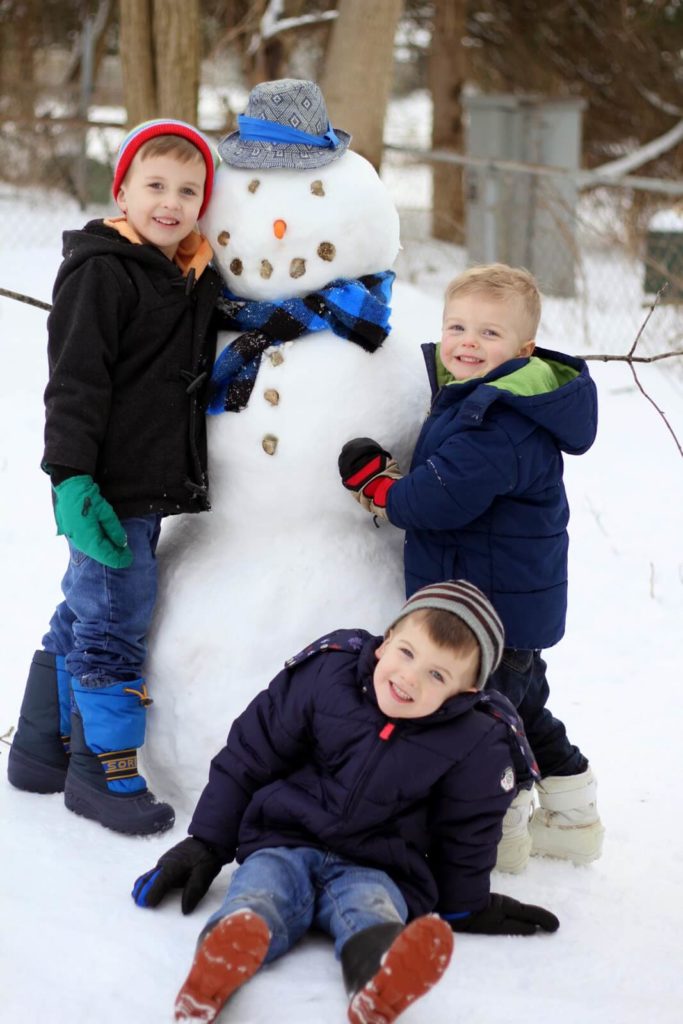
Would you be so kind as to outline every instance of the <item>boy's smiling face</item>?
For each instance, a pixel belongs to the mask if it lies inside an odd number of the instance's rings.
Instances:
[[[511,359],[530,356],[536,344],[530,337],[522,299],[515,294],[499,299],[484,291],[476,290],[454,295],[446,304],[444,311],[440,355],[443,364],[456,380],[465,380],[475,377],[482,377]]]
[[[376,651],[378,661],[373,674],[374,689],[379,708],[387,717],[411,719],[424,717],[433,713],[449,698],[464,692],[475,692],[479,663],[479,650],[475,648],[461,653],[436,645],[422,623],[419,610],[407,616],[396,624]]]
[[[202,155],[197,151],[197,159],[183,162],[172,154],[143,156],[136,154],[122,183],[117,199],[119,207],[142,240],[159,248],[169,259],[173,259],[181,241],[194,229],[203,200],[206,168]]]

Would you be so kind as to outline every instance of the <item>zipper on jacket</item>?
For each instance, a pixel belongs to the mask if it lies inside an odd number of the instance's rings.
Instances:
[[[382,742],[373,749],[369,755],[354,788],[348,797],[340,817],[344,818],[352,814],[358,803],[365,787],[365,783],[386,748],[386,743],[391,737],[395,730],[395,724],[387,721],[377,735]]]

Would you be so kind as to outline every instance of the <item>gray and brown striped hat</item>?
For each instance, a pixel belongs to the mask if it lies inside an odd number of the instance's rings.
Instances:
[[[489,677],[500,663],[504,645],[504,632],[502,623],[487,597],[474,585],[464,580],[453,580],[426,586],[416,591],[405,603],[391,628],[404,617],[416,611],[430,609],[440,609],[458,616],[471,630],[479,643],[480,651],[480,666],[476,689],[483,689]]]

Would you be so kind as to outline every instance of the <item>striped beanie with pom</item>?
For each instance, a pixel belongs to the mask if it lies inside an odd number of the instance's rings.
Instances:
[[[449,612],[460,618],[470,629],[477,639],[480,650],[480,664],[476,688],[483,689],[489,677],[500,663],[504,646],[504,632],[502,623],[487,597],[474,585],[464,580],[454,580],[428,585],[416,591],[404,604],[391,628],[407,615],[420,610],[437,609]]]
[[[188,123],[172,119],[158,119],[141,123],[131,130],[122,142],[118,152],[112,187],[112,194],[116,200],[123,180],[136,154],[142,145],[153,138],[170,135],[182,137],[194,145],[199,151],[206,165],[206,176],[203,201],[198,216],[202,217],[212,193],[216,158],[210,142],[199,130]]]

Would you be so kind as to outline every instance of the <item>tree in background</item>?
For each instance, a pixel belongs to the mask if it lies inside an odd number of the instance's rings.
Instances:
[[[374,0],[371,5],[364,0],[338,0],[338,17],[333,26],[321,76],[321,85],[333,124],[338,124],[353,135],[353,148],[377,167],[381,164],[383,129],[387,105],[393,80],[394,38],[402,6],[402,0]]]
[[[124,88],[124,98],[129,126],[154,117],[172,117],[195,123],[197,118],[200,64],[200,0],[120,0],[120,51]]]
[[[462,42],[466,34],[467,0],[434,0],[429,69],[433,112],[432,127],[432,148],[437,149],[449,149],[462,152],[464,145],[461,97],[467,74],[467,51]],[[432,233],[435,238],[448,241],[463,242],[464,224],[463,176],[461,168],[442,163],[434,165],[432,172],[433,186]]]
[[[587,101],[583,119],[583,162],[588,169],[618,158],[665,134],[683,119],[683,5],[680,0],[641,0],[606,3],[602,0],[518,0],[512,5],[503,0],[469,0],[467,27],[471,80],[486,92],[533,92],[558,97],[581,97]],[[654,208],[662,204],[662,198],[646,192],[634,192],[622,213],[632,240],[641,235]],[[676,178],[683,172],[683,146],[679,143],[638,167],[638,173]]]

